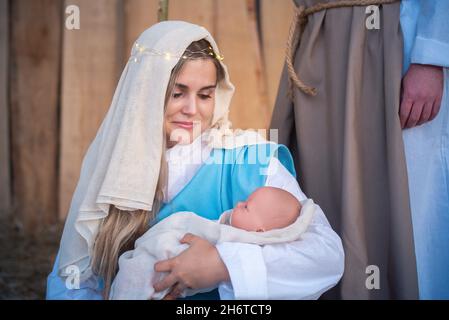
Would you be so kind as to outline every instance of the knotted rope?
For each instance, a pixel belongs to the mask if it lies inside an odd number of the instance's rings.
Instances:
[[[387,4],[391,4],[401,0],[342,0],[340,1],[336,1],[324,3],[319,3],[307,8],[303,6],[295,7],[295,11],[292,23],[291,23],[288,36],[286,51],[286,61],[289,78],[289,96],[292,97],[294,91],[293,84],[303,92],[308,95],[315,96],[317,93],[317,89],[307,85],[300,79],[294,68],[294,57],[307,21],[307,17],[310,15],[323,10],[336,8],[358,6],[380,5]]]

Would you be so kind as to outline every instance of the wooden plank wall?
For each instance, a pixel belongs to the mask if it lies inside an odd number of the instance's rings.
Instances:
[[[263,53],[263,63],[267,80],[268,102],[270,117],[274,106],[279,84],[280,77],[285,58],[285,51],[288,33],[293,14],[294,5],[293,1],[287,0],[260,0],[261,12],[260,18],[261,22],[261,30]]]
[[[218,1],[204,0],[198,0],[193,2],[192,0],[169,0],[169,14],[168,16],[169,20],[183,20],[192,23],[200,25],[204,27],[215,37],[216,35],[216,26],[215,24],[217,20],[217,5]]]
[[[11,146],[14,205],[14,216],[20,218],[25,230],[30,231],[39,226],[54,222],[56,218],[57,200],[57,179],[58,121],[59,73],[61,52],[60,39],[60,28],[54,28],[61,22],[61,2],[57,0],[16,0],[11,2],[11,20],[15,23],[11,24],[10,55],[10,103]]]
[[[268,120],[268,107],[265,95],[265,81],[261,70],[260,47],[257,36],[257,30],[253,13],[249,10],[254,10],[253,1],[230,0],[228,1],[217,1],[218,11],[220,15],[221,19],[217,19],[217,41],[224,55],[230,73],[231,79],[236,88],[235,94],[232,103],[230,113],[231,120],[235,128],[265,128]]]
[[[141,32],[157,22],[157,13],[159,0],[126,0],[123,2],[124,20],[124,34],[125,38],[124,43],[125,43],[124,52],[124,63],[126,63],[129,57],[131,50],[133,44]]]
[[[12,184],[13,199],[25,224],[30,225],[41,221],[50,222],[57,218],[65,219],[80,172],[81,163],[88,146],[94,137],[109,106],[121,72],[128,59],[132,44],[142,31],[157,22],[158,0],[16,0],[12,1],[0,0],[0,6],[11,4],[10,17],[7,10],[0,10],[0,24],[9,21],[11,38],[5,41],[8,32],[0,26],[0,75],[8,74],[8,80],[0,77],[0,136],[0,173],[1,201],[3,205],[8,193],[2,191]],[[291,0],[169,0],[169,20],[184,20],[205,26],[215,38],[223,54],[236,90],[231,109],[231,120],[236,128],[267,128],[270,119],[284,58],[285,46],[293,5]],[[68,30],[64,26],[66,16],[65,9],[69,5],[76,5],[80,8],[81,30]],[[12,181],[8,182],[7,169],[12,162]],[[9,90],[10,103],[6,99],[1,90]],[[9,125],[11,129],[11,137],[7,136]],[[8,144],[12,152],[8,156]],[[4,69],[11,66],[7,73]]]
[[[9,213],[11,205],[11,198],[10,155],[9,146],[10,142],[9,137],[9,118],[8,95],[8,61],[9,39],[9,21],[8,17],[9,13],[9,5],[8,0],[0,0],[0,216],[3,216]]]
[[[59,214],[63,219],[67,214],[74,189],[78,180],[82,161],[89,144],[93,140],[111,102],[114,91],[117,84],[123,60],[123,44],[116,32],[112,32],[120,22],[120,0],[67,0],[66,5],[77,5],[80,10],[81,22],[80,29],[69,30],[64,28],[63,53],[62,67],[61,136],[60,165]]]

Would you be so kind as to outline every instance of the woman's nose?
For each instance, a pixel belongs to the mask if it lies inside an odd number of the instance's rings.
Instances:
[[[244,207],[244,202],[238,202],[237,205],[238,208]]]
[[[182,112],[185,114],[192,115],[196,114],[197,110],[196,99],[193,97],[189,97],[189,98],[185,103],[183,107]]]

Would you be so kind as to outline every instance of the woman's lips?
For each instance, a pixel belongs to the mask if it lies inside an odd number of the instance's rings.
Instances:
[[[171,122],[178,126],[185,129],[192,129],[193,127],[193,122],[176,121]]]

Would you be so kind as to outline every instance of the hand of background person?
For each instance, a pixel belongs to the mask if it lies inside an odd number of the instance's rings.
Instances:
[[[217,249],[208,241],[200,237],[188,233],[179,241],[190,245],[190,247],[177,256],[170,259],[157,262],[154,267],[155,272],[166,272],[170,273],[158,282],[153,285],[156,292],[171,288],[169,292],[163,299],[168,300],[177,299],[186,288],[197,289],[202,289],[216,286],[223,281],[229,281],[229,275],[227,269],[220,256]]]
[[[440,109],[443,91],[443,68],[429,65],[411,64],[409,69],[402,80],[402,87],[400,108],[399,113],[401,125],[402,129],[411,128],[432,120],[436,117]]]

